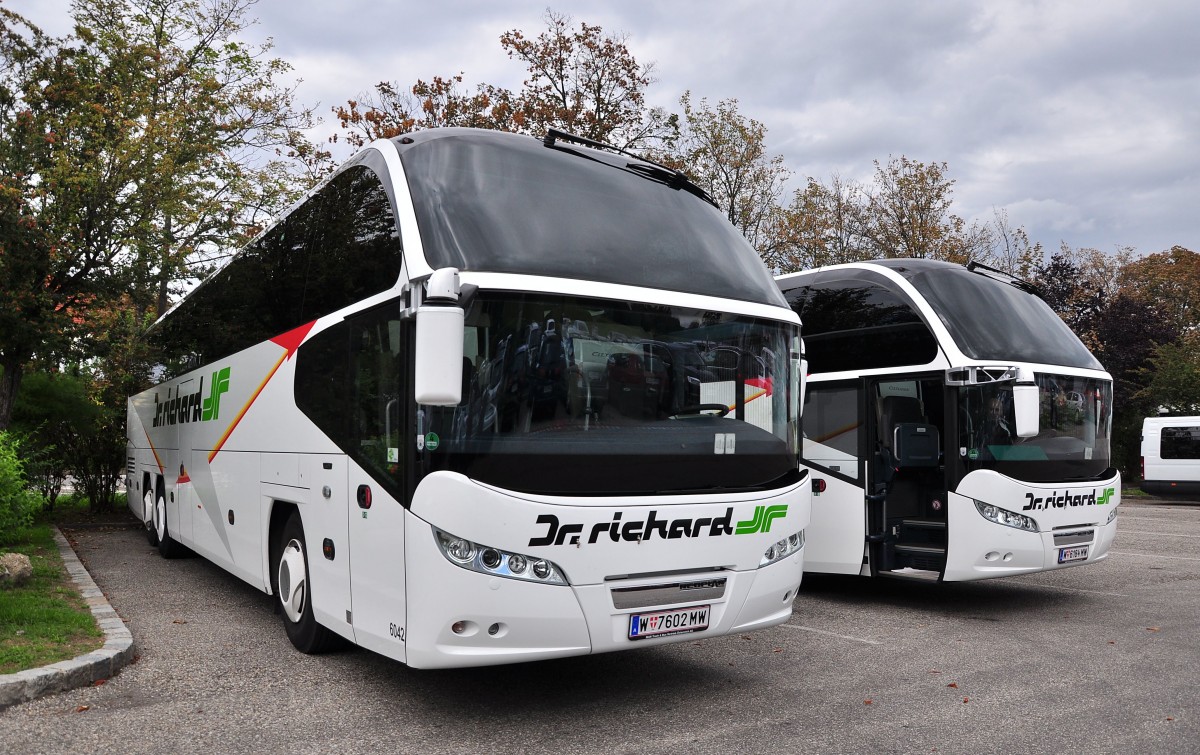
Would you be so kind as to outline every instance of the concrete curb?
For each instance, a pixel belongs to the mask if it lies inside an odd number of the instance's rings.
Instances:
[[[43,667],[0,676],[0,710],[16,704],[33,700],[39,697],[91,684],[98,680],[108,678],[132,661],[134,654],[132,634],[101,592],[59,529],[54,527],[53,533],[66,569],[79,589],[105,636],[104,647],[69,660],[59,662]]]

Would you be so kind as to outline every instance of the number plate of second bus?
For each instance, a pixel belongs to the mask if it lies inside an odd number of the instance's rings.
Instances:
[[[1089,552],[1089,547],[1085,545],[1065,548],[1061,548],[1059,554],[1058,563],[1065,563],[1080,560],[1086,560]]]
[[[704,605],[656,612],[630,615],[629,620],[628,635],[631,640],[697,631],[708,628],[711,605]]]

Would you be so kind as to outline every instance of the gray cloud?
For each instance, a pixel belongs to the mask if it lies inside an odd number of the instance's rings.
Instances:
[[[1091,2],[935,0],[925,2],[786,0],[614,0],[603,4],[538,0],[448,0],[438,3],[294,0],[262,0],[250,11],[261,20],[253,35],[274,37],[276,54],[295,65],[303,102],[322,103],[322,112],[386,79],[404,83],[463,72],[469,87],[482,81],[517,88],[526,72],[500,49],[498,35],[511,28],[538,34],[547,5],[611,32],[625,32],[639,62],[654,62],[658,82],[647,92],[650,103],[677,110],[678,97],[685,89],[712,102],[736,97],[742,113],[767,125],[769,150],[782,155],[801,185],[805,176],[869,180],[875,161],[894,155],[948,163],[955,185],[955,212],[986,221],[998,207],[1051,251],[1061,243],[1106,249],[1129,245],[1146,254],[1178,244],[1200,251],[1196,205],[1200,190],[1200,60],[1195,53],[1200,6],[1192,0],[1095,0]],[[3,0],[7,6],[60,33],[67,31],[66,0]],[[315,136],[333,131],[328,121]]]

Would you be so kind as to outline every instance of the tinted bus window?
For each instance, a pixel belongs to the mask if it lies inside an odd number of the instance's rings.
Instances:
[[[402,253],[390,201],[376,173],[359,164],[346,170],[237,255],[168,314],[149,334],[170,375],[178,374],[198,363],[209,363],[249,347],[393,286],[400,272]]]
[[[825,373],[911,365],[925,365],[936,357],[938,348],[935,338],[919,315],[907,301],[880,285],[862,281],[833,281],[789,290],[785,295],[792,309],[800,315],[809,361],[814,372]]]

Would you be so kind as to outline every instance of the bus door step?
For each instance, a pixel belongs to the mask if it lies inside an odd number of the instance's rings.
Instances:
[[[902,543],[892,545],[897,562],[901,565],[918,569],[935,571],[939,572],[944,568],[946,555],[946,548],[940,545],[925,543]]]
[[[946,521],[942,519],[912,518],[906,518],[902,520],[902,526],[906,528],[917,529],[940,530],[944,531],[946,528]]]
[[[879,576],[884,577],[917,581],[932,582],[939,581],[941,575],[939,571],[907,567],[886,571],[877,572]]]

